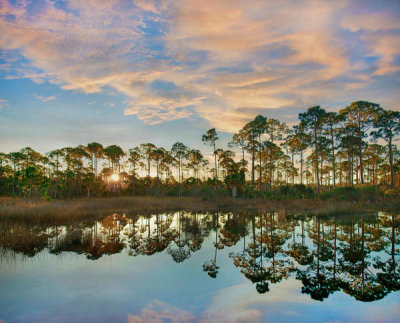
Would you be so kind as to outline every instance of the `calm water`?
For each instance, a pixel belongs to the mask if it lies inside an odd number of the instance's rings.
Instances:
[[[382,213],[372,216],[333,217],[321,219],[304,216],[289,216],[284,213],[250,214],[238,213],[194,214],[180,212],[148,216],[129,216],[115,214],[90,224],[42,227],[36,226],[0,224],[0,320],[7,322],[76,322],[161,322],[222,322],[226,321],[247,322],[267,321],[276,322],[400,322],[400,296],[399,215]]]

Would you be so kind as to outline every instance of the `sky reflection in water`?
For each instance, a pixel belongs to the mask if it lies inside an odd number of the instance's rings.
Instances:
[[[6,322],[21,321],[111,321],[115,322],[192,321],[278,321],[283,322],[355,321],[395,322],[400,315],[400,298],[399,215],[381,213],[377,216],[334,217],[320,220],[310,217],[288,216],[284,213],[250,214],[233,213],[225,214],[193,214],[181,213],[141,216],[112,215],[89,225],[77,225],[44,227],[1,223],[0,237],[0,319]]]

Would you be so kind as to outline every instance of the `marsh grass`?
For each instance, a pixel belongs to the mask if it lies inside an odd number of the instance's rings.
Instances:
[[[283,210],[288,213],[299,213],[319,215],[332,215],[364,213],[389,210],[394,211],[400,211],[400,203],[394,200],[383,203],[339,201],[308,199],[274,201],[262,199],[232,199],[227,197],[209,200],[193,197],[185,197],[181,198],[173,197],[117,197],[113,198],[98,198],[44,201],[40,200],[30,200],[6,198],[0,198],[0,221],[23,222],[35,224],[55,224],[92,221],[113,213],[124,213],[128,215],[139,214],[151,214],[183,210],[197,213],[208,212],[240,210],[244,211],[265,212]]]

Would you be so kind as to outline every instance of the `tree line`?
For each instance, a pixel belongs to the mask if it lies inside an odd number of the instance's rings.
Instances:
[[[41,196],[52,198],[67,198],[81,196],[101,196],[113,194],[138,195],[174,195],[212,193],[223,191],[242,196],[269,195],[283,187],[289,189],[311,190],[317,194],[338,186],[350,186],[366,184],[394,189],[399,183],[400,154],[395,142],[400,132],[400,112],[383,109],[378,104],[365,101],[356,101],[337,112],[328,112],[319,106],[310,107],[306,112],[299,114],[299,123],[290,127],[277,119],[259,115],[247,123],[233,136],[226,149],[219,147],[219,136],[214,127],[208,130],[201,138],[204,144],[210,147],[213,159],[210,163],[200,150],[192,149],[181,142],[175,142],[169,150],[150,143],[143,143],[125,152],[118,144],[105,147],[99,143],[94,142],[76,147],[65,147],[42,154],[29,147],[16,152],[0,153],[0,194],[26,197]],[[237,157],[234,150],[240,151]]]

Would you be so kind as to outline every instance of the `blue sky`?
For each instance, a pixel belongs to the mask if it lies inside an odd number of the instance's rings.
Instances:
[[[225,142],[245,123],[259,114],[278,118],[291,124],[297,120],[298,113],[313,105],[319,105],[330,110],[337,110],[356,100],[370,100],[390,109],[399,110],[400,52],[400,3],[396,1],[260,1],[214,1],[120,0],[16,1],[0,0],[0,144],[4,153],[30,146],[42,152],[65,146],[72,146],[97,141],[106,145],[119,144],[126,149],[147,141],[168,148],[178,140],[194,148],[206,149],[199,138],[208,128],[215,127]]]

